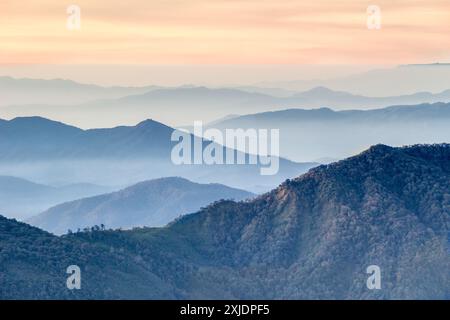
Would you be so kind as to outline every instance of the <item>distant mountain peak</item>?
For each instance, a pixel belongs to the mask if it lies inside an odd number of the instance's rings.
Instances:
[[[149,131],[166,132],[164,133],[172,132],[173,128],[170,127],[160,122],[156,121],[152,119],[146,119],[146,120],[139,122],[136,126],[135,124],[134,128],[140,130]]]
[[[309,90],[293,95],[293,97],[304,97],[310,99],[320,99],[318,98],[326,99],[330,99],[338,97],[338,98],[343,99],[343,98],[348,99],[359,98],[359,97],[347,92],[341,91],[336,91],[324,86],[318,86]]]
[[[305,93],[333,93],[337,91],[335,91],[330,89],[324,86],[318,86],[304,92]]]
[[[66,124],[62,122],[53,120],[39,116],[28,116],[26,117],[17,117],[7,121],[6,122],[11,125],[18,126],[16,125],[22,126],[26,126],[27,128],[31,128],[37,126],[48,128],[56,127],[65,128],[82,131],[82,129]]]
[[[144,120],[140,122],[136,125],[136,127],[153,126],[158,125],[162,125],[162,124],[152,119],[148,119]]]
[[[28,220],[31,223],[58,234],[63,234],[69,229],[74,229],[88,226],[104,224],[111,228],[127,228],[139,226],[163,226],[181,215],[197,211],[202,207],[222,198],[241,200],[252,197],[253,194],[244,190],[232,188],[221,184],[205,184],[197,183],[181,177],[166,177],[157,179],[143,181],[118,191],[81,199],[60,204]]]
[[[24,116],[22,117],[16,117],[8,121],[8,122],[13,123],[39,123],[37,122],[46,123],[50,123],[64,125],[67,125],[63,123],[62,122],[49,119],[44,117],[38,116]]]
[[[35,121],[51,122],[55,122],[56,123],[57,121],[50,120],[50,119],[39,116],[24,116],[22,117],[16,117],[8,121],[12,123],[14,122]],[[61,123],[60,121],[59,123]]]

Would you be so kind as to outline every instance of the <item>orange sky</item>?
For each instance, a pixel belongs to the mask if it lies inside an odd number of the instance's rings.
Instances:
[[[125,1],[107,0],[77,0],[73,2],[81,8],[81,30],[70,30],[66,28],[67,15],[66,8],[73,3],[59,0],[0,0],[0,64],[54,63],[69,64],[75,63],[92,64],[264,64],[370,64],[425,63],[450,60],[450,0],[375,0],[370,2],[362,0],[191,0],[129,0]],[[369,4],[377,4],[382,9],[382,30],[368,30],[366,23],[367,15],[366,10]]]

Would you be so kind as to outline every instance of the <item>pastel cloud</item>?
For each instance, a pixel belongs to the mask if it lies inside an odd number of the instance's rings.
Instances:
[[[379,0],[375,2],[382,9],[382,30],[366,29],[366,9],[370,2],[363,0],[318,0],[314,1],[244,0],[174,0],[130,1],[79,0],[75,3],[81,7],[82,30],[70,31],[66,29],[66,8],[69,4],[59,0],[28,0],[26,5],[17,1],[3,0],[0,4],[0,63],[129,63],[152,64],[208,63],[220,64],[239,63],[327,64],[370,63],[386,64],[431,62],[450,58],[450,2],[446,0]]]

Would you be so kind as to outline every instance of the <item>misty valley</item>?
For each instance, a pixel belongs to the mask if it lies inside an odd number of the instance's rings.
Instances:
[[[273,315],[271,302],[207,304],[200,300],[450,300],[450,94],[441,83],[450,83],[448,64],[399,66],[331,79],[225,85],[179,85],[105,86],[58,79],[50,80],[0,76],[0,296],[0,300],[190,300],[176,308],[177,316],[210,318]],[[124,65],[120,72],[133,71],[136,78],[140,71]],[[388,85],[386,78],[406,81]],[[103,71],[113,72],[115,66],[104,66]]]

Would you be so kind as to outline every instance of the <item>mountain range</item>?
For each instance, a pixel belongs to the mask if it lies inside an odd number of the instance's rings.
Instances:
[[[324,86],[333,90],[350,92],[354,94],[377,97],[408,95],[425,91],[435,93],[447,90],[450,82],[450,64],[446,63],[431,63],[429,64],[406,64],[393,67],[379,68],[346,76],[329,77],[328,79],[316,79],[310,78],[306,80],[282,81],[275,81],[261,82],[254,85],[258,87],[278,88],[293,91],[304,91],[319,86]],[[433,101],[422,101],[415,103],[429,102]],[[402,104],[405,102],[397,102]]]
[[[37,214],[50,207],[60,203],[81,198],[100,194],[112,191],[116,188],[84,183],[73,184],[55,187],[32,182],[24,179],[8,176],[0,176],[0,212],[6,216],[24,219]]]
[[[3,269],[0,275],[0,299],[102,299],[107,298],[120,299],[450,299],[450,261],[448,237],[450,222],[450,144],[394,148],[383,145],[377,145],[358,155],[336,163],[320,166],[297,178],[286,181],[276,189],[247,202],[219,201],[193,214],[185,216],[163,228],[142,228],[129,231],[107,231],[95,230],[58,237],[16,221],[0,218],[0,261]],[[66,267],[74,264],[81,268],[81,290],[66,289]],[[377,266],[381,272],[381,289],[368,289],[368,266]]]
[[[298,175],[317,164],[313,163],[297,163],[284,159],[279,159],[279,172],[273,175],[261,175],[262,164],[249,164],[235,165],[231,164],[215,165],[200,164],[192,165],[175,165],[170,154],[179,141],[172,141],[173,128],[152,120],[143,121],[134,126],[122,126],[111,128],[84,130],[58,122],[38,117],[26,117],[0,121],[0,175],[16,176],[50,185],[62,185],[78,183],[87,183],[110,186],[124,186],[151,179],[172,176],[180,176],[199,183],[218,183],[255,192],[266,191],[276,186],[287,178]],[[200,138],[188,134],[193,152],[196,142],[201,146],[207,147],[211,141],[200,141]],[[222,146],[214,145],[219,149],[226,151]]]
[[[365,149],[372,145],[381,143],[396,146],[407,145],[417,143],[438,143],[450,141],[450,103],[426,104],[402,106],[393,106],[385,108],[369,110],[356,110],[336,111],[328,108],[312,109],[291,109],[230,117],[214,122],[212,127],[223,131],[232,128],[254,129],[265,128],[278,128],[280,132],[280,156],[296,161],[319,161],[324,158],[342,159]]]
[[[2,98],[0,106],[13,105],[40,104],[52,104],[67,105],[81,103],[99,99],[114,98],[118,98],[129,95],[142,93],[161,88],[157,86],[131,87],[124,87],[118,86],[104,87],[99,85],[79,83],[74,81],[62,79],[53,79],[49,80],[25,78],[15,78],[7,76],[0,76],[0,94]]]
[[[57,205],[36,216],[29,218],[26,222],[55,234],[63,234],[70,230],[74,230],[103,225],[107,228],[117,229],[122,228],[128,229],[134,227],[154,227],[163,226],[184,214],[192,213],[213,202],[223,199],[241,200],[253,197],[252,193],[218,184],[198,184],[182,178],[171,177],[142,182],[119,191],[81,199]]]
[[[293,108],[316,108],[327,107],[342,110],[379,108],[394,105],[406,105],[441,102],[450,102],[450,90],[447,88],[439,93],[419,92],[403,95],[376,97],[354,94],[343,91],[334,91],[322,86],[314,87],[304,91],[294,91],[275,95],[273,88],[244,87],[214,88],[190,86],[174,87],[158,87],[154,86],[131,88],[123,87],[109,88],[80,84],[64,80],[43,80],[0,78],[0,91],[5,89],[5,98],[17,91],[17,99],[4,100],[0,109],[3,118],[35,115],[50,118],[72,124],[84,128],[110,127],[122,124],[134,124],[145,118],[152,118],[172,126],[191,125],[196,121],[210,122],[231,113],[240,115]],[[23,97],[33,97],[33,102],[24,102]],[[48,95],[49,99],[39,99],[40,95]],[[36,90],[29,91],[30,86],[35,86]],[[52,98],[52,91],[58,96]],[[16,91],[10,91],[11,85]],[[91,94],[92,99],[85,98]],[[2,82],[7,83],[2,88]]]

